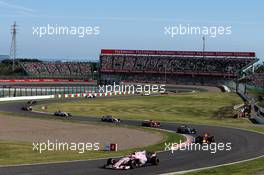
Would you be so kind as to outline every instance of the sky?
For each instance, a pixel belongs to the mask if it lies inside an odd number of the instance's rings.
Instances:
[[[110,0],[77,0],[73,1],[67,0],[47,0],[43,1],[29,0],[0,0],[0,55],[9,54],[11,43],[11,37],[10,29],[15,20],[18,26],[17,37],[17,57],[38,58],[50,60],[98,60],[101,49],[105,48],[114,49],[132,49],[200,51],[203,50],[203,42],[202,37],[205,36],[205,51],[251,51],[256,52],[257,57],[264,61],[264,37],[263,32],[264,26],[263,13],[264,1],[259,0],[251,1],[234,1],[226,0],[216,1],[206,0],[202,1],[192,0],[181,1],[175,0]],[[179,29],[179,25],[184,26],[199,27],[205,29],[202,27],[231,27],[231,34],[217,35],[215,38],[210,35],[198,34],[193,35],[187,34],[181,35],[178,33],[172,37],[166,32],[165,28],[170,29],[173,27]],[[79,35],[45,35],[41,37],[32,31],[35,29],[46,26],[53,26],[76,27],[92,27],[93,33],[80,38]],[[98,27],[99,33],[95,34],[95,27]]]

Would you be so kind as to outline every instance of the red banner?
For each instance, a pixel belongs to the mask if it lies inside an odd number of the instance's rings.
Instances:
[[[75,80],[59,79],[0,79],[0,83],[21,83],[19,82],[24,83],[40,82],[88,82],[88,80]]]
[[[193,51],[167,51],[149,50],[124,50],[106,49],[102,49],[101,52],[101,54],[125,54],[144,55],[169,55],[188,56],[209,56],[230,57],[255,57],[255,52],[211,52]]]

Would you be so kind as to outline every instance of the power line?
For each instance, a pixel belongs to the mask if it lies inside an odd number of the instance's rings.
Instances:
[[[205,36],[202,37],[203,43],[203,52],[205,52]]]
[[[10,59],[13,59],[12,70],[13,71],[15,71],[15,67],[16,53],[16,42],[17,26],[15,21],[13,25],[11,25],[11,31],[12,37],[10,51]]]

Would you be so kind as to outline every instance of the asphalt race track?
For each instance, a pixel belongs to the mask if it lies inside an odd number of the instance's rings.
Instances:
[[[222,142],[224,143],[231,142],[232,146],[231,151],[219,151],[215,154],[205,151],[177,151],[172,154],[171,152],[163,152],[159,153],[160,163],[158,166],[151,166],[130,170],[113,170],[103,169],[102,166],[106,163],[106,159],[80,161],[60,163],[28,165],[18,166],[0,167],[0,174],[3,175],[84,175],[95,174],[93,175],[102,174],[127,174],[125,175],[134,174],[157,174],[182,171],[218,165],[240,161],[253,158],[264,155],[264,135],[257,133],[237,129],[221,127],[198,125],[191,125],[198,130],[198,135],[207,132],[215,136],[217,142]],[[55,117],[53,116],[30,112],[20,111],[25,102],[13,102],[11,103],[4,103],[0,105],[0,111],[10,111],[20,113],[25,113],[32,116]],[[83,121],[96,122],[100,121],[100,118],[92,117],[84,117],[74,116],[72,120]],[[180,124],[170,123],[162,123],[161,129],[163,129],[175,131]],[[141,121],[123,120],[122,124],[141,126]],[[127,97],[106,97],[109,98],[129,98]]]

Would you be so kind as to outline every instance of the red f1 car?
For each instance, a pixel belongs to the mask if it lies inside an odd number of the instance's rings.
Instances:
[[[211,136],[207,133],[206,133],[201,136],[197,136],[194,141],[196,143],[202,144],[206,143],[207,144],[212,144],[210,143],[215,142],[215,140],[214,136]]]
[[[151,120],[146,120],[142,122],[142,126],[151,127],[160,127],[160,122]]]

